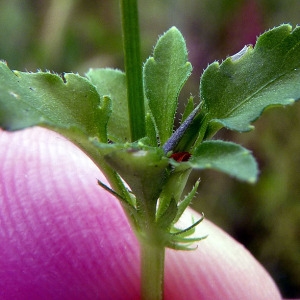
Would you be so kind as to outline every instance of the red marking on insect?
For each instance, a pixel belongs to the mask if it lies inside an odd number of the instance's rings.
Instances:
[[[175,161],[180,162],[184,162],[189,160],[191,156],[192,155],[188,152],[176,152],[178,153],[173,153],[170,157],[174,159]]]

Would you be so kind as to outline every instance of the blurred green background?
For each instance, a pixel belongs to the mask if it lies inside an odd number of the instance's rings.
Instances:
[[[271,274],[278,285],[284,297],[300,297],[300,138],[300,103],[290,107],[273,109],[265,112],[264,117],[255,123],[256,129],[250,133],[240,134],[221,130],[217,138],[235,141],[252,150],[258,160],[261,172],[259,181],[255,186],[238,182],[224,175],[210,171],[202,172],[198,198],[193,203],[194,207],[246,246]],[[119,5],[117,0],[84,1],[80,0],[0,0],[0,58],[6,60],[12,69],[35,71],[39,69],[60,72],[78,72],[83,75],[90,67],[112,67],[123,69],[123,61]],[[237,52],[246,44],[255,44],[256,37],[267,29],[282,23],[290,23],[294,25],[300,22],[300,2],[296,0],[185,0],[140,0],[140,17],[143,61],[150,55],[158,36],[175,24],[185,36],[189,51],[189,58],[195,69],[180,97],[183,106],[190,93],[198,98],[199,77],[208,63],[222,59]]]

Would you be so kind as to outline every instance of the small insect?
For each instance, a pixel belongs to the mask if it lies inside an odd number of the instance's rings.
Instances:
[[[173,153],[170,157],[174,159],[175,161],[179,162],[183,162],[188,161],[191,156],[192,155],[188,152],[176,152],[178,153]]]

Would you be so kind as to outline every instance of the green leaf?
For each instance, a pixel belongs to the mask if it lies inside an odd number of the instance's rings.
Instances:
[[[185,42],[183,37],[177,28],[173,27],[160,37],[154,49],[153,57],[150,57],[146,62],[144,66],[144,83],[145,93],[149,103],[149,107],[151,111],[155,121],[161,145],[166,142],[173,132],[174,118],[176,111],[179,93],[183,85],[191,73],[192,68],[191,64],[187,61],[187,51]]]
[[[101,99],[95,88],[87,79],[75,74],[65,74],[64,79],[57,75],[46,72],[31,73],[23,72],[11,71],[4,62],[0,62],[0,126],[7,130],[16,130],[38,125],[50,128],[58,132],[64,131],[66,137],[68,137],[66,129],[73,130],[72,135],[79,131],[88,137],[97,138],[101,141],[106,141],[106,126],[110,112],[110,102],[108,98]],[[75,132],[72,128],[76,128]]]
[[[190,160],[181,164],[172,162],[173,164],[178,166],[179,168],[187,166],[191,167],[195,169],[212,169],[220,171],[244,181],[249,181],[247,182],[254,183],[257,179],[258,173],[257,164],[255,160],[250,151],[237,144],[230,142],[226,142],[218,140],[213,141],[207,141],[200,144],[195,150]]]
[[[11,71],[4,62],[0,62],[0,126],[4,129],[12,131],[38,125],[48,128],[61,134],[74,143],[88,155],[103,172],[113,186],[118,192],[122,192],[122,184],[115,173],[105,162],[99,150],[92,141],[107,142],[107,124],[111,111],[111,100],[107,97],[100,97],[95,87],[85,78],[75,74],[66,74],[63,78],[57,75],[46,72],[29,73],[25,72]]]
[[[110,118],[108,122],[108,138],[114,142],[119,143],[130,142],[130,131],[128,111],[126,79],[125,73],[117,70],[107,68],[105,69],[90,69],[86,75],[92,83],[96,86],[98,93],[102,96],[107,95],[112,101],[112,112]]]
[[[252,129],[251,122],[257,119],[267,107],[277,105],[286,105],[292,103],[300,98],[300,28],[296,27],[293,31],[291,25],[282,25],[264,33],[258,39],[254,49],[250,46],[243,49],[240,53],[228,58],[220,65],[216,62],[212,64],[205,70],[201,79],[200,91],[203,110],[207,113],[210,124],[208,129],[209,135],[213,134],[222,127],[224,126],[232,130],[245,131]]]

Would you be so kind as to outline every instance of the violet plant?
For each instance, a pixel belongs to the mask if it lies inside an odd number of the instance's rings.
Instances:
[[[192,236],[196,227],[203,218],[191,221],[191,227],[183,229],[176,228],[177,222],[196,194],[199,180],[187,195],[183,197],[183,192],[192,170],[215,169],[243,181],[255,184],[258,174],[257,164],[250,151],[235,143],[211,139],[222,128],[242,132],[255,128],[250,124],[258,118],[266,108],[278,105],[290,105],[300,98],[300,28],[284,24],[266,32],[259,37],[255,46],[247,45],[238,53],[225,59],[222,63],[214,62],[207,67],[200,79],[200,103],[196,105],[192,96],[188,100],[179,127],[173,132],[179,93],[192,71],[192,66],[188,61],[185,41],[179,30],[173,26],[158,39],[153,53],[142,66],[140,52],[137,0],[121,0],[125,64],[125,72],[112,69],[90,69],[84,76],[68,73],[61,76],[48,72],[29,73],[10,70],[4,60],[0,65],[0,126],[5,130],[14,131],[33,126],[41,126],[62,134],[88,155],[105,175],[109,183],[109,187],[99,181],[99,185],[119,199],[140,244],[141,258],[142,299],[161,299],[163,294],[164,260],[166,247],[179,250],[194,250],[193,243],[204,238]]]

